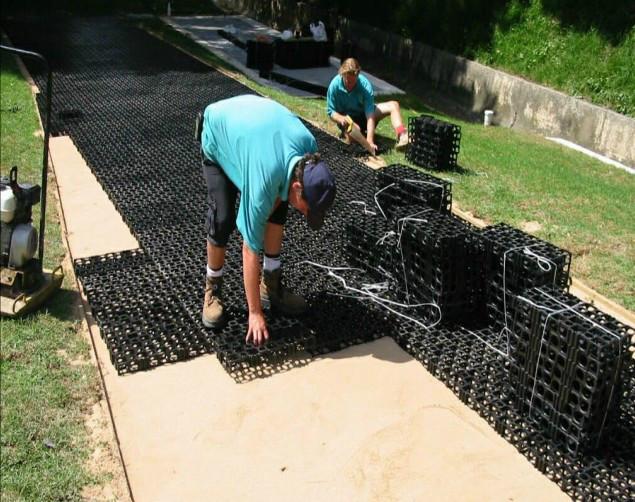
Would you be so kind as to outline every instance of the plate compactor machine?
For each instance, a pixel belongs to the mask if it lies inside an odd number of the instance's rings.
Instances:
[[[11,169],[8,177],[0,178],[1,227],[0,232],[0,311],[3,316],[16,317],[27,313],[37,308],[60,287],[64,276],[60,265],[53,271],[43,270],[43,260],[45,221],[51,105],[51,73],[47,62],[40,54],[11,47],[0,45],[0,49],[18,55],[36,59],[43,63],[46,69],[47,75],[46,118],[41,186],[27,183],[17,183],[18,170],[16,166]],[[32,224],[32,208],[39,203],[41,207],[39,233]]]

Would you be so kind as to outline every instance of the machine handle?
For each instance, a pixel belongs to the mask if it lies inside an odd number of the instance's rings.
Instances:
[[[40,227],[38,249],[39,271],[42,272],[43,262],[43,253],[44,243],[47,185],[49,142],[52,102],[52,74],[48,62],[41,54],[0,44],[0,49],[21,56],[37,60],[43,64],[47,75],[46,96],[46,117],[44,131],[45,132],[44,143],[43,162],[41,180],[41,206]]]

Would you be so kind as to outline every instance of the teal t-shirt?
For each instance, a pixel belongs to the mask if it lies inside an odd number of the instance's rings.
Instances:
[[[213,103],[205,109],[202,136],[202,149],[205,156],[220,165],[241,194],[236,223],[238,229],[248,246],[256,252],[263,249],[265,227],[277,199],[287,200],[290,183],[295,165],[306,153],[316,153],[317,144],[313,136],[296,115],[281,105],[269,99],[253,95],[243,95]]]
[[[334,112],[347,115],[364,115],[368,117],[373,113],[375,108],[373,88],[369,80],[362,74],[358,75],[357,83],[350,93],[344,85],[342,76],[338,74],[334,77],[329,85],[327,93],[327,112],[330,118]]]

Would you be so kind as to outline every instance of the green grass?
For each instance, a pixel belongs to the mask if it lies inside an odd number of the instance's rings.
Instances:
[[[1,319],[0,354],[1,449],[0,470],[0,489],[3,501],[26,500],[32,501],[79,500],[84,486],[101,481],[88,473],[85,466],[90,453],[83,418],[86,412],[98,398],[100,392],[96,370],[92,364],[71,364],[71,361],[90,361],[89,345],[80,333],[80,325],[74,312],[77,296],[71,277],[67,276],[60,291],[35,313],[21,319]],[[40,184],[43,139],[35,134],[39,126],[30,90],[16,68],[13,57],[3,54],[0,78],[1,93],[1,117],[0,170],[4,176],[12,165],[19,165],[18,181]],[[62,241],[53,187],[49,180],[45,250],[45,266],[49,268],[59,265],[65,253]],[[35,226],[39,228],[36,215]]]
[[[591,26],[584,29],[576,29],[561,22],[557,17],[546,12],[540,0],[525,2],[514,0],[507,5],[498,17],[490,44],[475,51],[475,59],[484,64],[496,67],[557,89],[573,96],[577,96],[627,115],[635,116],[635,25],[615,42],[610,41],[597,27]]]
[[[602,294],[631,310],[635,310],[635,220],[632,216],[632,209],[635,205],[635,176],[534,135],[503,128],[487,128],[432,112],[436,117],[459,124],[462,128],[461,151],[459,158],[462,171],[449,173],[426,172],[451,180],[453,184],[453,199],[459,206],[492,223],[503,222],[519,227],[525,222],[537,221],[542,227],[535,235],[569,250],[573,253],[572,274]],[[237,79],[253,89],[282,103],[300,115],[335,134],[336,130],[325,116],[325,99],[307,99],[292,97],[282,92],[255,84],[243,75],[235,73]],[[142,25],[166,40],[191,52],[212,64],[233,72],[233,67],[221,61],[187,37],[173,30],[157,20],[151,20]],[[404,119],[432,111],[416,96],[393,96],[401,102]],[[393,133],[389,120],[383,120],[377,130],[384,144],[392,145]],[[383,156],[387,162],[408,164],[403,154],[391,150]]]

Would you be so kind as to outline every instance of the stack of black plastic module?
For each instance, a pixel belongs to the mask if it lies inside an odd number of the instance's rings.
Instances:
[[[412,303],[432,302],[440,308],[442,322],[469,322],[478,308],[480,302],[477,296],[481,294],[480,284],[482,265],[481,256],[474,242],[474,233],[472,228],[463,221],[451,215],[443,214],[430,209],[420,212],[414,217],[408,216],[398,220],[398,231],[402,256],[403,277],[407,278],[404,287],[407,295]]]
[[[401,283],[403,287],[403,272],[400,253],[397,245],[398,219],[417,215],[423,212],[449,212],[451,207],[451,183],[446,181],[411,169],[401,164],[393,164],[378,172],[373,182],[375,187],[374,194],[366,195],[359,200],[353,201],[358,204],[348,210],[345,221],[347,256],[353,266],[360,267],[372,273],[380,272],[380,276],[402,277]],[[360,199],[358,191],[356,198]]]
[[[493,328],[500,328],[507,325],[506,314],[515,295],[533,287],[547,286],[558,290],[568,290],[571,255],[568,251],[558,248],[552,244],[541,240],[503,223],[481,229],[477,234],[484,257],[485,269],[484,267],[485,298],[487,313],[490,324]]]
[[[246,46],[247,55],[246,64],[247,68],[258,69],[260,77],[267,78],[273,68],[274,62],[274,52],[275,46],[273,40],[248,40]]]
[[[597,448],[616,422],[625,366],[632,363],[631,338],[635,333],[614,319],[571,295],[548,289],[535,288],[524,292],[515,299],[512,310],[513,314],[510,330],[510,353],[511,361],[510,378],[514,392],[514,402],[518,409],[536,423],[547,436],[562,442],[574,456],[582,449]]]
[[[428,115],[422,115],[417,117],[410,117],[408,121],[409,144],[406,154],[406,158],[415,164],[429,169],[444,170],[456,169],[460,146],[461,131],[459,126],[436,119]]]
[[[389,279],[402,301],[409,305],[428,303],[438,306],[433,315],[424,315],[424,321],[455,322],[470,318],[479,302],[475,297],[479,292],[482,264],[478,250],[474,243],[472,228],[467,223],[450,215],[451,203],[451,184],[444,180],[417,172],[402,165],[393,165],[378,173],[375,199],[378,211],[372,215],[366,211],[362,214],[351,213],[351,218],[347,224],[349,257],[353,265],[380,272],[384,279]]]
[[[298,69],[329,66],[329,57],[333,50],[333,45],[332,41],[316,41],[311,38],[293,39],[285,40],[277,38],[275,42],[275,62],[282,67],[292,69]]]
[[[413,169],[401,164],[392,164],[377,173],[377,189],[376,202],[381,208],[381,212],[389,218],[394,208],[400,208],[410,206],[427,206],[444,213],[450,213],[452,202],[452,186],[450,182]]]
[[[378,278],[393,273],[396,263],[396,235],[394,222],[384,219],[381,215],[369,213],[359,208],[351,210],[350,217],[346,223],[346,249],[349,262],[352,267],[358,267],[369,272]]]

